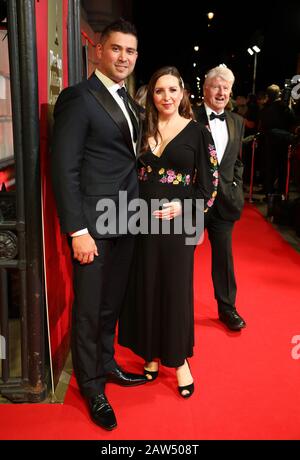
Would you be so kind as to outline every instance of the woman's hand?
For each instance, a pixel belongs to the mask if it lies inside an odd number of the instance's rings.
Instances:
[[[181,202],[177,201],[171,201],[173,202],[166,203],[161,207],[165,208],[161,210],[157,210],[153,212],[153,216],[160,219],[165,220],[170,220],[175,218],[182,214],[182,207]]]

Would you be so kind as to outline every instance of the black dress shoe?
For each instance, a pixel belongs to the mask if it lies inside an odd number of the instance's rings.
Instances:
[[[107,399],[104,393],[102,393],[88,399],[89,408],[91,417],[94,423],[98,425],[107,430],[111,430],[117,426],[116,418],[114,412]]]
[[[116,367],[115,369],[106,374],[107,383],[115,383],[122,386],[135,386],[147,383],[147,378],[143,375],[131,373],[124,372],[120,367]]]
[[[234,331],[238,331],[246,327],[246,323],[243,318],[239,315],[235,309],[233,310],[226,310],[219,312],[219,317],[220,321],[224,323],[230,330]]]

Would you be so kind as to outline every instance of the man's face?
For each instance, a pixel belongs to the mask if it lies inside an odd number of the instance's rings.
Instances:
[[[119,32],[112,32],[103,44],[97,44],[97,56],[100,60],[98,67],[101,72],[115,82],[122,84],[127,77],[132,73],[137,59],[137,40],[135,36],[130,34],[126,34]]]
[[[229,100],[230,95],[232,86],[232,84],[219,77],[215,77],[206,81],[204,85],[204,101],[211,109],[217,113],[223,112],[223,111],[227,104]]]

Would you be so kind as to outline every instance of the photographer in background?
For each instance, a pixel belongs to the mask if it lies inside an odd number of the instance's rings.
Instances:
[[[285,197],[285,188],[287,169],[287,155],[288,145],[293,142],[292,130],[295,123],[295,117],[286,96],[282,99],[279,85],[273,84],[267,88],[267,102],[260,115],[259,131],[263,134],[263,141],[265,161],[265,192],[267,197],[275,193],[280,194],[283,200]]]

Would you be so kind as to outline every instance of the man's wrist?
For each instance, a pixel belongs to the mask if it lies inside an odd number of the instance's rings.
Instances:
[[[79,230],[75,232],[73,232],[69,234],[72,238],[75,237],[84,235],[89,233],[87,228],[86,228]]]

